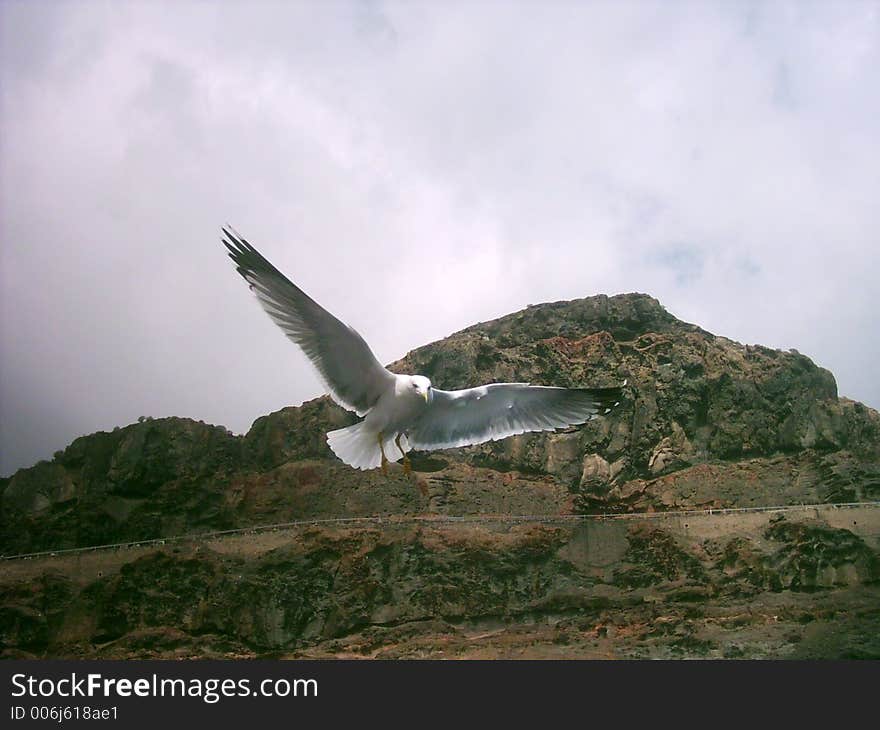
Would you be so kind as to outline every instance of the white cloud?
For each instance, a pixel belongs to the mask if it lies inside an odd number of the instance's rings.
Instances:
[[[623,291],[648,291],[683,319],[738,340],[801,350],[836,373],[842,393],[878,407],[880,388],[872,374],[880,349],[874,293],[878,263],[876,190],[880,189],[879,100],[880,13],[875,3],[175,3],[7,3],[0,4],[2,132],[0,136],[0,339],[2,472],[47,455],[81,433],[132,421],[140,415],[185,415],[245,430],[256,416],[321,392],[306,362],[253,303],[219,247],[217,225],[230,222],[314,297],[360,330],[385,362],[465,326],[536,302]]]

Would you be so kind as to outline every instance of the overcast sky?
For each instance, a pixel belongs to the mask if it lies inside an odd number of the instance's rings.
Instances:
[[[797,349],[836,374],[841,394],[880,407],[878,288],[880,273],[880,3],[874,2],[411,2],[0,2],[0,416],[0,474],[48,457],[79,435],[133,422],[140,416],[188,416],[244,432],[258,416],[323,392],[306,359],[259,308],[219,244],[219,225],[229,222],[319,302],[360,331],[384,363],[469,325],[540,302],[634,291],[651,293],[674,315],[741,342]]]

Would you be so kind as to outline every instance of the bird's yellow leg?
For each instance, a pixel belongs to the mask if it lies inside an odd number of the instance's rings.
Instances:
[[[383,475],[387,476],[388,472],[388,460],[384,451],[383,442],[383,435],[380,431],[377,438],[381,454],[381,467]]]
[[[400,444],[400,437],[403,435],[401,431],[395,439],[395,443],[403,457],[403,463],[404,473],[408,475],[412,472],[412,469],[410,460],[402,448]]]

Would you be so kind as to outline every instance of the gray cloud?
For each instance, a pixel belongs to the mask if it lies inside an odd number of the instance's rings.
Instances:
[[[185,415],[245,431],[255,417],[322,392],[305,359],[259,310],[219,247],[218,226],[229,221],[320,302],[361,331],[384,362],[472,323],[542,301],[635,290],[652,293],[677,316],[741,341],[801,350],[837,375],[841,393],[880,407],[880,387],[873,375],[880,348],[873,292],[880,263],[876,193],[879,188],[880,16],[876,3],[177,3],[7,2],[0,3],[0,236],[0,472],[5,473],[49,455],[78,435],[134,421],[139,415]]]

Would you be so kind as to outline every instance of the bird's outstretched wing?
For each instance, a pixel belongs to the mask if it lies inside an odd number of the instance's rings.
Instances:
[[[526,432],[548,430],[584,423],[597,415],[602,415],[619,403],[623,387],[588,389],[571,389],[556,387],[534,386],[522,383],[498,383],[464,390],[450,391],[432,389],[433,395],[430,405],[416,423],[406,431],[409,442],[413,448],[423,450],[451,448],[477,444]]]
[[[247,281],[263,308],[288,337],[301,347],[318,371],[334,400],[340,405],[362,416],[373,407],[381,395],[394,380],[394,376],[378,362],[364,339],[353,329],[325,310],[288,279],[243,238],[223,228],[223,242],[242,277]]]

